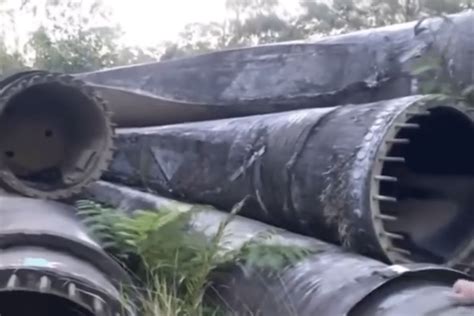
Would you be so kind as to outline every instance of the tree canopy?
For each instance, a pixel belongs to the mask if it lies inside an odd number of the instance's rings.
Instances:
[[[105,7],[100,0],[46,0],[42,2],[33,0],[12,1],[0,0],[0,76],[28,67],[38,68],[69,73],[90,71],[102,68],[161,59],[169,59],[221,49],[284,41],[302,39],[312,35],[321,35],[334,34],[414,20],[428,16],[454,13],[472,7],[472,0],[301,0],[297,10],[287,10],[276,0],[224,0],[227,12],[225,20],[205,23],[191,23],[185,26],[177,39],[173,42],[162,43],[159,47],[143,48],[126,46],[120,41],[123,34],[119,24],[112,21],[110,8]],[[21,42],[18,36],[16,22],[20,15],[38,23],[33,24],[26,41]]]

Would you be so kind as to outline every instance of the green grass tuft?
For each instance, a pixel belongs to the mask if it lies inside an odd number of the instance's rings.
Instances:
[[[141,314],[145,316],[165,315],[174,316],[194,316],[221,315],[219,308],[206,302],[205,297],[211,274],[219,267],[229,264],[243,264],[248,268],[252,268],[276,275],[282,268],[297,262],[310,254],[309,250],[293,246],[282,246],[265,242],[273,237],[271,232],[249,241],[236,250],[230,251],[223,247],[227,226],[239,212],[245,201],[240,202],[219,226],[216,233],[210,237],[201,232],[193,230],[190,224],[193,217],[198,210],[191,212],[180,212],[172,208],[149,211],[136,211],[132,217],[119,210],[108,208],[92,201],[77,201],[77,207],[82,221],[89,228],[91,233],[101,244],[108,253],[122,262],[125,267],[139,280],[136,290],[140,293]]]

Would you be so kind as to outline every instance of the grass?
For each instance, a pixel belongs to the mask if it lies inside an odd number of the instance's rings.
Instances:
[[[118,210],[89,201],[78,201],[77,206],[82,220],[89,228],[91,233],[103,246],[106,251],[121,262],[136,278],[137,284],[133,291],[139,294],[140,315],[149,316],[193,316],[224,315],[223,304],[217,306],[206,299],[206,294],[211,286],[212,275],[220,267],[231,265],[240,265],[247,269],[252,269],[264,272],[269,277],[278,277],[278,273],[281,269],[298,261],[310,254],[309,250],[300,247],[276,245],[265,241],[273,236],[268,233],[248,241],[238,248],[230,250],[224,247],[226,239],[232,237],[227,234],[226,228],[240,210],[244,202],[237,204],[227,218],[220,223],[216,233],[211,236],[206,235],[202,232],[192,229],[191,222],[195,212],[180,212],[171,208],[136,212],[131,217]]]

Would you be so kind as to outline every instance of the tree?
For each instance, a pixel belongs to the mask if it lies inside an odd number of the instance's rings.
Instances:
[[[192,23],[187,25],[182,32],[178,41],[168,46],[162,59],[168,59],[220,49],[248,46],[301,38],[303,34],[299,33],[293,22],[276,12],[279,7],[279,0],[226,0],[226,9],[228,18],[221,22],[199,23]]]
[[[302,0],[301,5],[303,12],[298,21],[298,27],[304,34],[320,34],[325,35],[345,32],[406,22],[411,21],[430,16],[455,13],[463,10],[472,7],[472,0],[358,0],[334,0],[330,1],[312,0]]]
[[[151,58],[144,50],[124,46],[119,43],[122,33],[119,26],[111,22],[109,10],[96,0],[92,1],[68,0],[64,1],[48,0],[48,4],[42,11],[47,20],[32,34],[29,47],[34,55],[33,67],[68,73],[91,71],[123,64],[134,63]],[[38,7],[32,13],[38,15]]]
[[[44,27],[40,27],[32,36],[30,45],[35,55],[33,66],[37,68],[47,69],[53,71],[70,73],[77,72],[90,71],[101,68],[114,66],[117,62],[117,57],[114,53],[114,49],[116,45],[114,41],[115,36],[112,29],[104,28],[98,28],[80,29],[72,31],[68,30],[65,38],[56,38]]]
[[[416,20],[428,16],[455,13],[472,6],[472,0],[332,0],[328,1],[318,0],[300,0],[301,14],[295,15],[282,14],[279,0],[226,0],[226,6],[228,18],[223,22],[201,23],[193,23],[186,26],[177,42],[169,44],[162,59],[167,59],[179,57],[221,49],[300,39],[313,35],[322,35],[336,34]]]
[[[20,69],[25,68],[24,59],[18,48],[17,37],[14,36],[15,32],[15,23],[14,25],[15,17],[14,10],[9,6],[7,6],[5,0],[0,0],[0,77],[8,75]]]
[[[300,12],[284,12],[278,0],[226,0],[227,18],[222,21],[203,23],[189,23],[183,30],[176,41],[164,43],[158,47],[148,48],[129,47],[121,43],[122,32],[119,26],[112,22],[110,9],[104,6],[100,0],[46,0],[46,6],[40,6],[32,0],[22,0],[20,8],[23,14],[28,13],[33,21],[40,21],[39,25],[34,29],[25,50],[18,42],[15,19],[18,12],[12,9],[11,3],[19,3],[15,0],[0,0],[0,72],[12,71],[27,65],[38,68],[71,73],[88,71],[120,65],[153,61],[160,56],[162,60],[180,57],[222,49],[301,39],[314,35],[321,35],[335,34],[415,20],[428,16],[453,13],[472,7],[472,0],[300,0]]]
[[[309,1],[305,0],[300,2],[304,13],[297,19],[297,27],[305,34],[323,34],[340,33],[360,29],[366,27],[367,23],[365,19],[365,12],[360,9],[353,0],[334,0],[333,3],[325,3],[318,1]]]
[[[22,55],[17,52],[9,52],[2,37],[0,37],[0,78],[11,74],[26,67]]]
[[[91,71],[114,66],[155,60],[159,52],[155,49],[146,49],[125,46],[120,41],[122,37],[122,32],[119,26],[111,22],[111,11],[98,0],[46,0],[46,6],[39,5],[37,1],[23,0],[20,6],[12,9],[12,1],[0,0],[0,15],[2,27],[0,34],[0,71],[5,72],[7,68],[11,71],[24,67],[25,63],[32,67],[59,72],[71,73]],[[18,50],[21,45],[8,48],[6,44],[6,39],[1,32],[15,34],[15,17],[21,13],[23,15],[27,14],[32,21],[38,21],[38,26],[29,36],[29,40],[22,51]]]

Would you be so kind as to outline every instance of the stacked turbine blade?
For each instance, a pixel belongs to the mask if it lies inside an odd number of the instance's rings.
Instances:
[[[274,274],[244,265],[231,265],[216,270],[211,277],[212,285],[207,293],[207,299],[218,303],[226,309],[230,315],[284,315],[379,316],[381,308],[388,315],[417,315],[460,316],[473,311],[471,307],[456,305],[449,293],[455,281],[469,276],[456,271],[427,264],[389,265],[352,253],[345,252],[340,248],[318,240],[291,233],[250,219],[236,216],[229,224],[223,241],[229,253],[260,235],[271,233],[271,238],[265,240],[268,244],[302,247],[309,249],[314,253],[298,262],[291,264]],[[181,212],[193,212],[190,229],[203,233],[211,238],[216,232],[220,224],[228,218],[228,214],[209,207],[200,207],[198,213],[195,206],[107,182],[98,182],[85,190],[85,196],[98,202],[114,207],[132,217],[136,209],[167,209],[171,207]],[[394,301],[398,304],[389,304]]]
[[[468,260],[474,251],[471,241],[473,215],[465,201],[474,182],[473,153],[460,139],[466,137],[473,139],[472,121],[464,106],[454,99],[431,96],[412,96],[367,104],[305,110],[215,121],[121,130],[117,136],[117,152],[105,176],[109,179],[130,185],[150,188],[161,194],[184,200],[210,204],[228,211],[247,195],[251,197],[251,205],[242,211],[242,215],[341,245],[351,250],[393,263],[420,262],[440,263],[459,268],[473,268]],[[468,193],[464,196],[456,196],[452,210],[449,198],[444,199],[447,183],[455,182]],[[440,184],[432,188],[421,180],[425,177],[436,179]],[[452,240],[450,245],[437,244],[437,240]],[[439,211],[432,207],[437,204],[448,207]]]
[[[374,29],[314,40],[299,41],[220,51],[194,57],[155,63],[122,67],[77,75],[82,80],[94,85],[110,100],[116,123],[121,127],[149,126],[287,111],[298,109],[335,106],[351,103],[365,103],[423,93],[428,93],[436,89],[446,91],[452,88],[459,92],[474,83],[472,53],[474,46],[474,12],[468,11],[459,14]]]

